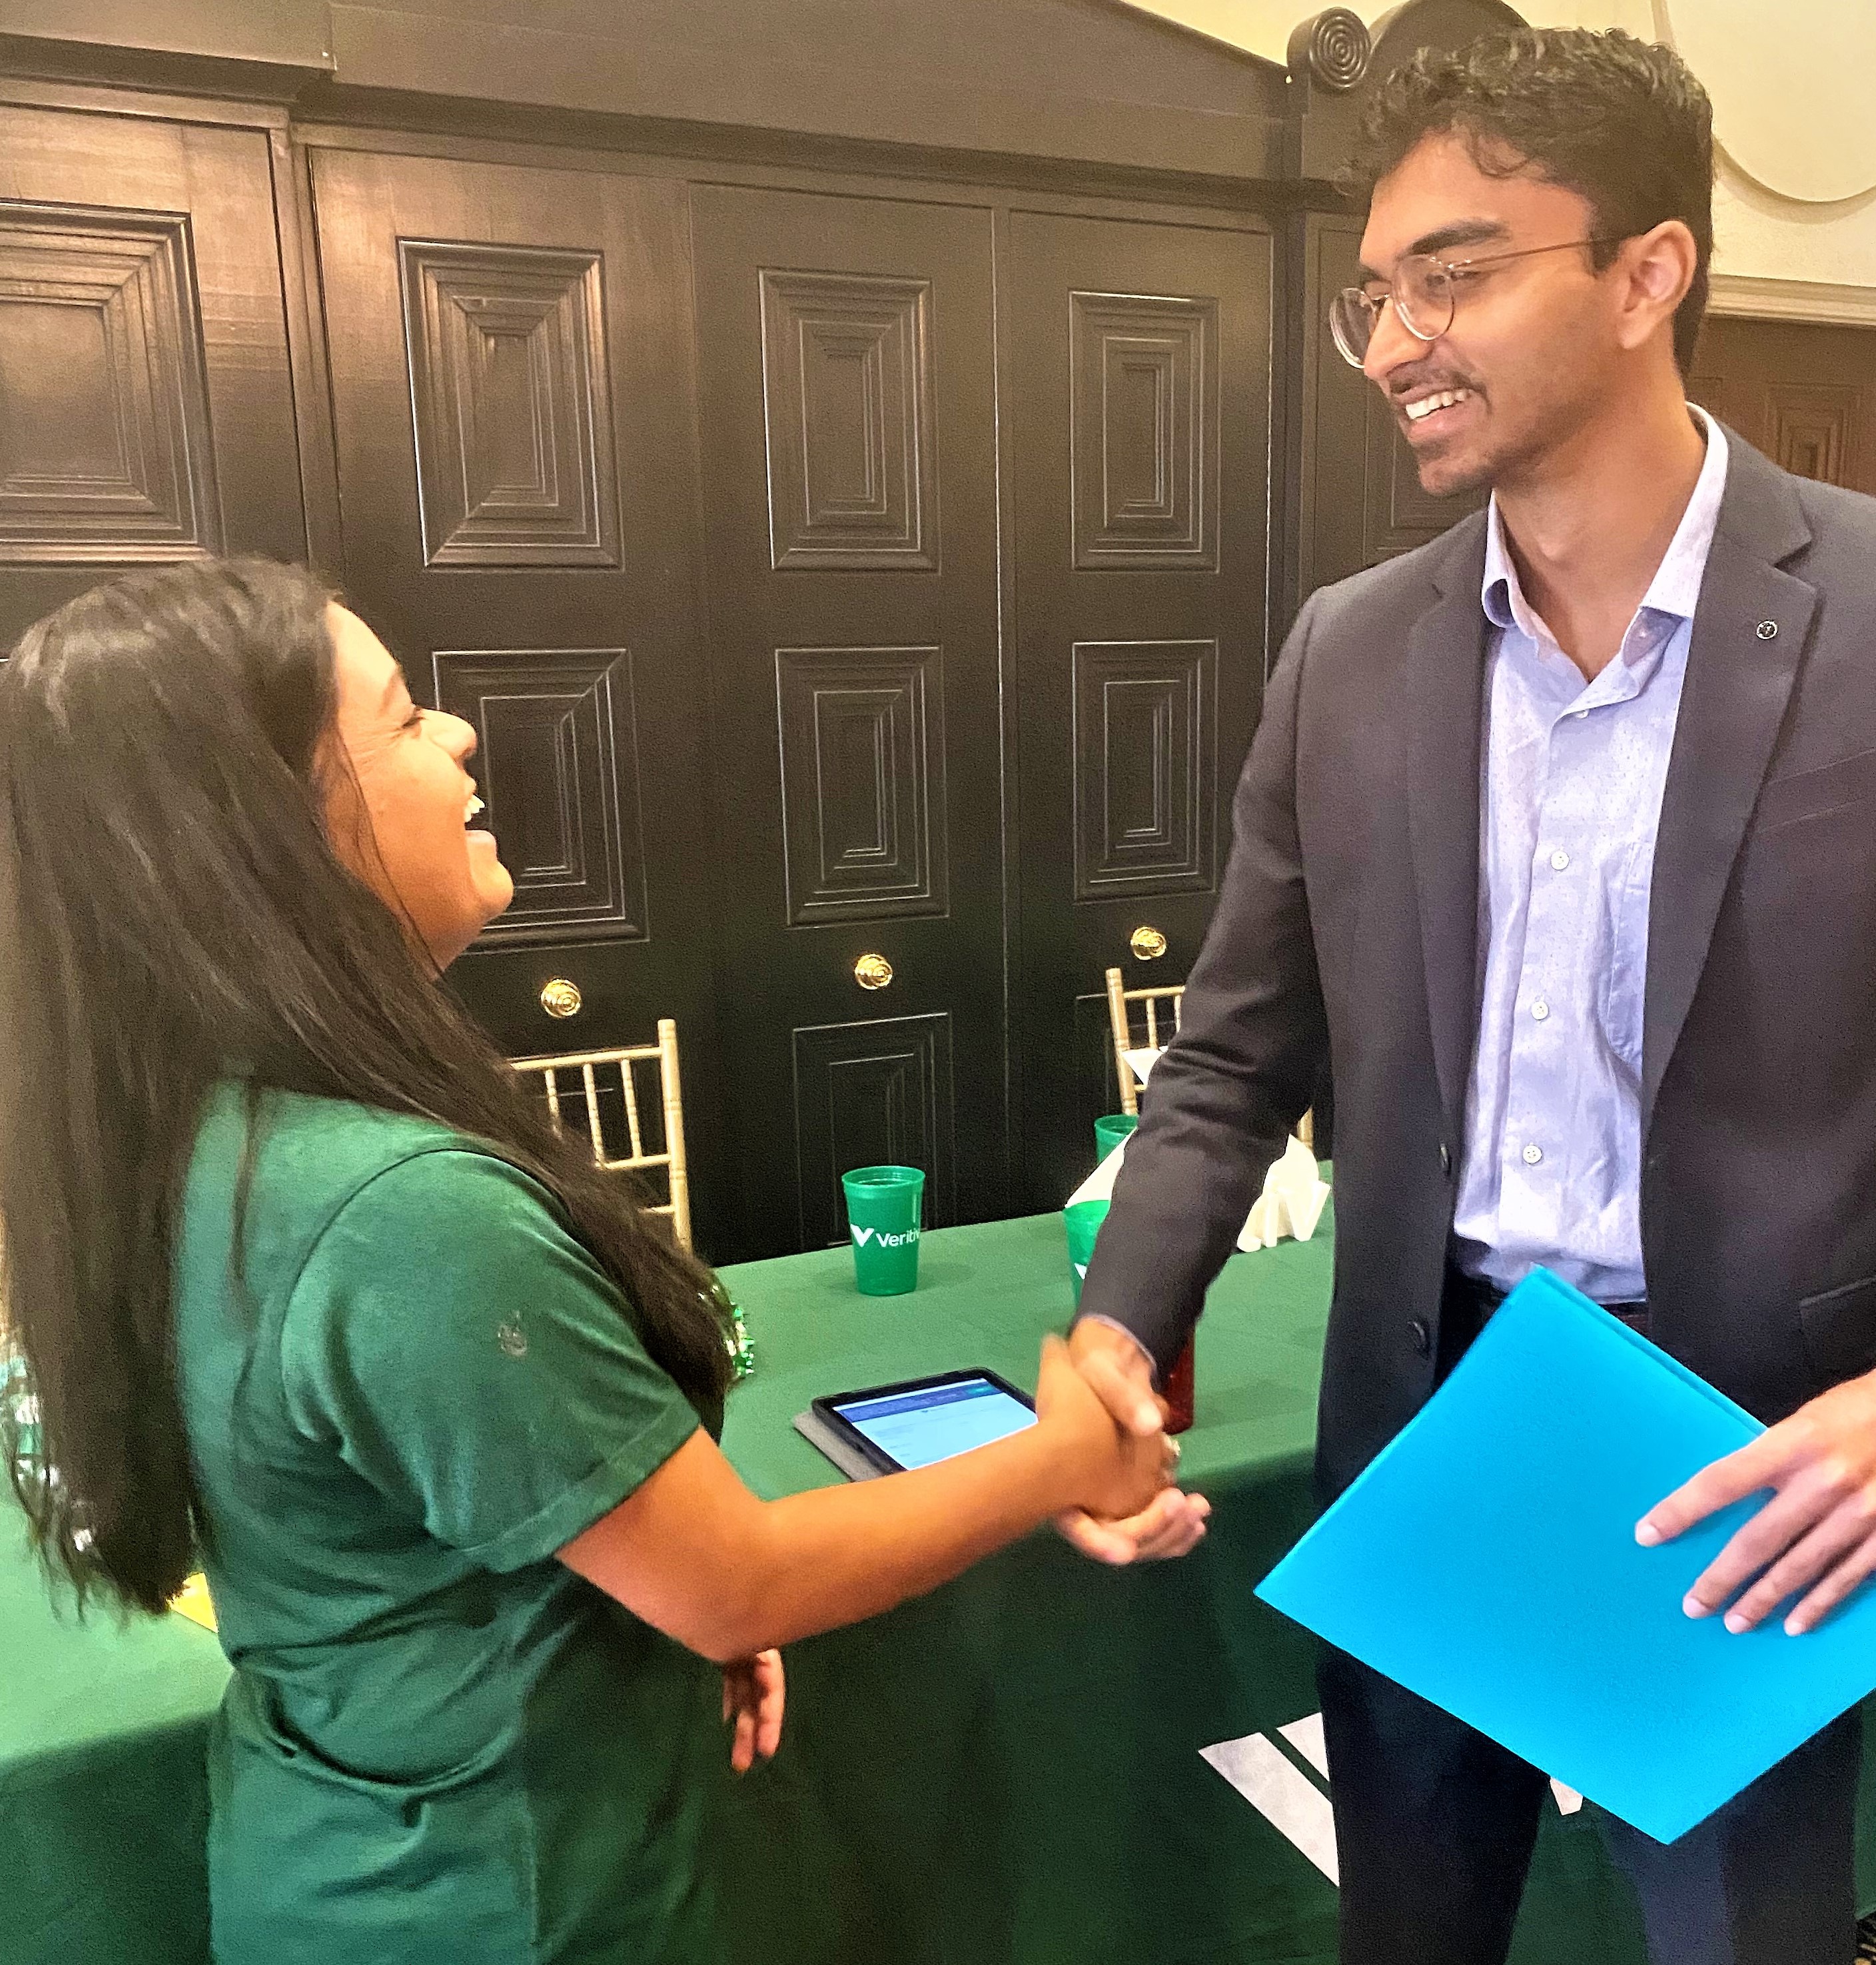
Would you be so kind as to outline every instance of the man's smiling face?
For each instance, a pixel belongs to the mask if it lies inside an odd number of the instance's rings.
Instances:
[[[1381,309],[1363,367],[1382,391],[1415,455],[1423,488],[1438,496],[1470,491],[1506,483],[1563,447],[1605,407],[1620,355],[1613,269],[1599,275],[1589,250],[1546,252],[1457,275],[1452,323],[1431,343],[1409,333],[1391,304]],[[1360,280],[1373,296],[1387,291],[1399,259],[1417,252],[1457,263],[1590,239],[1595,217],[1582,196],[1522,171],[1499,176],[1482,171],[1463,137],[1445,133],[1423,139],[1375,188],[1362,244]]]

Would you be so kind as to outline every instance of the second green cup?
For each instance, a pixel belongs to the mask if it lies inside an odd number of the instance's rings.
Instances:
[[[1095,1119],[1094,1126],[1098,1159],[1104,1161],[1123,1140],[1136,1129],[1139,1121],[1136,1115],[1123,1113],[1103,1115]]]
[[[1099,1230],[1109,1211],[1110,1204],[1107,1200],[1093,1200],[1073,1204],[1063,1211],[1074,1297],[1078,1306]]]
[[[856,1169],[842,1175],[858,1288],[863,1294],[888,1295],[911,1292],[917,1287],[924,1172],[916,1168],[882,1165]]]

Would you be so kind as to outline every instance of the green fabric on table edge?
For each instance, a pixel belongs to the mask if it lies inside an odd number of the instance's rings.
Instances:
[[[0,1508],[0,1658],[5,1660],[5,1696],[0,1706],[0,1912],[6,1926],[3,1954],[14,1965],[205,1965],[208,1957],[204,1751],[208,1717],[218,1703],[229,1671],[214,1635],[177,1615],[125,1620],[98,1603],[79,1621],[66,1596],[57,1607],[25,1540],[24,1520],[8,1506]]]

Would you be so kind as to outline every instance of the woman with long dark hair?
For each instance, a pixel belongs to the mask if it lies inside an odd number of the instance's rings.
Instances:
[[[207,1570],[233,1674],[211,1741],[210,1895],[222,1963],[716,1960],[702,1814],[724,1719],[739,1770],[779,1738],[782,1642],[882,1610],[1068,1508],[1129,1516],[1164,1484],[1168,1447],[1119,1433],[1051,1340],[1042,1358],[1036,1427],[923,1472],[764,1504],[745,1490],[718,1449],[728,1359],[708,1273],[553,1124],[435,980],[512,894],[492,837],[475,829],[470,728],[412,704],[400,669],[368,627],[301,569],[230,561],[141,572],[85,593],[27,632],[0,680],[0,1212],[7,1320],[25,1357],[50,1480],[18,1483],[48,1564],[143,1611],[159,1610],[199,1559]]]

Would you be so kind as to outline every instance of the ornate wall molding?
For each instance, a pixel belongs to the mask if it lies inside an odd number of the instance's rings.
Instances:
[[[1373,50],[1369,31],[1359,14],[1346,6],[1331,6],[1300,21],[1290,34],[1287,50],[1288,66],[1295,81],[1336,95],[1356,88],[1366,76]]]
[[[1876,326],[1876,287],[1716,273],[1712,278],[1710,312],[1721,315],[1843,326]]]

